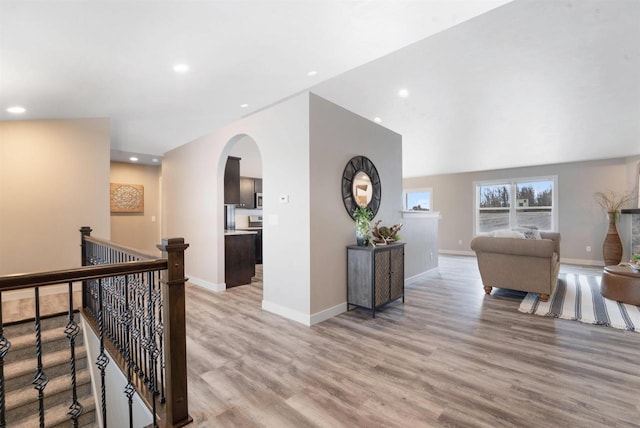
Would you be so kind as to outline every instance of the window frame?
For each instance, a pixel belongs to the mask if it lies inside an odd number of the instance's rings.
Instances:
[[[434,203],[434,196],[433,187],[420,187],[422,188],[417,188],[403,189],[403,210],[413,212],[432,212]],[[412,210],[408,205],[408,195],[411,193],[424,193],[429,192],[430,194],[428,211],[425,210],[421,211]]]
[[[509,207],[503,207],[509,214],[509,223],[508,228],[517,227],[517,211],[527,209],[532,207],[519,207],[517,203],[517,184],[545,181],[552,181],[552,207],[537,207],[540,208],[551,208],[551,229],[542,231],[557,232],[559,229],[558,217],[559,219],[558,192],[558,175],[552,175],[548,176],[520,177],[514,178],[509,177],[500,179],[482,180],[473,181],[474,203],[473,228],[474,236],[488,233],[490,232],[480,232],[480,219],[479,212],[484,209],[479,206],[481,198],[480,193],[481,186],[498,185],[507,185],[509,190]],[[494,210],[501,209],[501,206],[496,208],[484,208]]]

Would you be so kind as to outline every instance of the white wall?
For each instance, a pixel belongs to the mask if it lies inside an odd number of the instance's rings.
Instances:
[[[262,158],[258,147],[255,141],[251,137],[246,136],[235,142],[231,148],[229,155],[241,158],[240,165],[240,176],[247,177],[262,178]]]
[[[75,119],[70,120],[0,121],[0,274],[66,269],[80,266],[80,226],[91,226],[95,237],[110,239],[109,200],[109,161],[110,127],[108,119]]]
[[[440,214],[436,212],[405,212],[402,219],[403,227],[399,233],[401,237],[402,241],[406,242],[405,257],[405,279],[407,283],[418,278],[423,274],[438,267],[438,236],[439,220]]]
[[[186,252],[186,272],[191,282],[216,290],[224,289],[223,190],[223,177],[226,158],[235,142],[247,135],[253,139],[259,147],[263,163],[263,210],[264,214],[263,247],[263,308],[303,322],[309,315],[309,147],[309,94],[301,94],[282,103],[247,117],[169,152],[164,156],[162,168],[163,186],[162,200],[163,208],[163,237],[183,237],[190,246]],[[281,205],[278,201],[278,195],[288,195],[290,203]]]
[[[224,289],[223,202],[223,177],[226,158],[236,142],[249,137],[255,141],[261,154],[263,174],[263,309],[273,312],[305,324],[315,323],[346,309],[346,245],[355,243],[353,222],[345,210],[341,198],[341,178],[344,167],[350,158],[357,155],[365,155],[375,163],[382,181],[382,202],[378,216],[387,224],[399,223],[402,204],[402,171],[401,136],[312,94],[305,93],[238,121],[222,129],[167,153],[163,160],[163,237],[184,237],[191,247],[186,251],[186,270],[191,282],[216,290]],[[289,202],[280,202],[280,197],[285,197]]]
[[[311,93],[310,102],[310,161],[311,184],[310,188],[311,248],[311,312],[314,323],[346,309],[346,245],[355,244],[354,222],[345,209],[341,195],[341,179],[345,166],[352,157],[360,155],[368,157],[375,165],[380,177],[382,188],[380,208],[374,220],[382,219],[384,225],[392,225],[401,222],[400,212],[402,208],[402,136]]]

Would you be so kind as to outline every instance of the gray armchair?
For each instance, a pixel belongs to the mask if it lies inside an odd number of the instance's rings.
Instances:
[[[502,237],[478,236],[471,241],[471,247],[476,253],[478,265],[486,294],[490,294],[493,287],[539,293],[541,301],[547,301],[552,293],[556,286],[560,265],[560,233],[540,232],[542,239],[529,239]]]

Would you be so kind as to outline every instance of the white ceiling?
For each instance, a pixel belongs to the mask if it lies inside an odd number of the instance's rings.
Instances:
[[[141,153],[156,156],[296,93],[309,89],[367,118],[382,117],[384,125],[403,135],[405,177],[514,165],[503,154],[505,145],[528,154],[544,154],[564,139],[578,141],[588,131],[590,148],[578,158],[602,157],[604,138],[623,144],[608,153],[621,156],[640,153],[638,143],[629,150],[628,135],[640,133],[628,119],[640,117],[638,31],[638,0],[565,1],[449,0],[416,1],[384,0],[355,1],[303,0],[157,1],[42,1],[0,0],[0,120],[16,120],[4,108],[18,104],[28,109],[19,119],[110,117],[112,122],[112,148],[114,152]],[[537,156],[548,163],[575,157],[575,150],[553,150],[554,156]],[[601,110],[566,102],[572,97],[600,105],[605,96],[607,112],[603,119]],[[171,68],[177,62],[189,63],[191,71],[177,75]],[[405,85],[412,93],[404,101],[395,95]],[[596,138],[592,137],[594,125],[602,129]],[[518,100],[534,98],[525,106]],[[319,74],[306,76],[311,69]]]

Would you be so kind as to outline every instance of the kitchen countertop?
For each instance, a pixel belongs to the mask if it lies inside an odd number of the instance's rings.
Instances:
[[[261,226],[255,226],[253,227],[237,227],[236,230],[254,231],[261,230],[264,228]]]
[[[241,230],[237,229],[235,230],[231,230],[225,229],[224,235],[226,236],[239,235],[244,235],[257,234],[258,232],[254,230]]]

